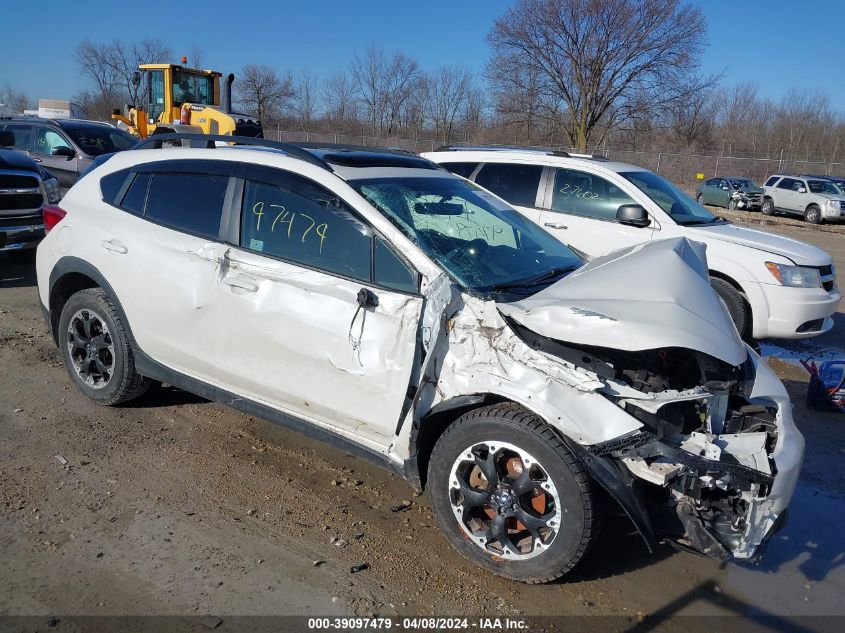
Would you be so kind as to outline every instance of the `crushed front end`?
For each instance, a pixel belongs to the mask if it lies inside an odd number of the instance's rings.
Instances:
[[[643,424],[643,429],[611,442],[590,447],[591,454],[608,457],[621,464],[620,475],[633,487],[651,519],[655,532],[676,544],[719,558],[747,559],[758,555],[782,518],[795,488],[803,456],[803,438],[792,421],[791,405],[782,384],[751,349],[744,364],[735,367],[703,353],[680,348],[631,352],[587,348],[594,363],[602,363],[606,382],[603,394]]]

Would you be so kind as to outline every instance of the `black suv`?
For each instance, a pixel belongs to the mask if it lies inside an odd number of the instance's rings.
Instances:
[[[96,157],[108,153],[129,149],[136,143],[137,139],[107,123],[74,119],[55,120],[38,117],[7,117],[0,120],[0,131],[8,131],[14,135],[13,148],[27,153],[35,161],[41,164],[55,174],[61,187],[65,189],[71,187]]]
[[[0,252],[20,250],[35,247],[44,235],[42,212],[43,204],[58,202],[60,198],[59,186],[56,178],[26,155],[8,149],[15,141],[11,132],[0,131]]]

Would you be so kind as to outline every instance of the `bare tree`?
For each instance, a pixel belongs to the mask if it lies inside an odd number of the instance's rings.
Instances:
[[[621,124],[630,114],[627,102],[632,95],[646,91],[656,96],[668,85],[675,84],[698,72],[698,60],[704,45],[706,32],[705,20],[700,10],[679,0],[518,0],[495,23],[488,37],[493,53],[491,65],[509,67],[520,64],[537,78],[539,95],[547,110],[559,109],[563,114],[561,122],[570,142],[583,151],[602,128],[609,130]]]
[[[17,114],[21,113],[32,105],[32,101],[28,95],[14,88],[7,82],[0,91],[0,104],[4,110]]]
[[[403,113],[413,93],[413,87],[419,83],[419,70],[416,62],[399,51],[389,55],[379,48],[371,46],[362,54],[354,53],[351,63],[350,69],[357,93],[364,109],[371,131],[381,135],[393,134],[401,124]]]
[[[105,100],[116,104],[122,99],[127,99],[132,104],[139,104],[139,98],[144,87],[133,83],[132,78],[139,65],[149,63],[163,63],[169,61],[172,56],[171,50],[157,38],[145,38],[139,41],[127,43],[116,40],[109,43],[95,44],[88,40],[82,41],[77,47],[74,56],[83,74],[93,82],[97,92]]]
[[[196,44],[191,47],[190,53],[188,57],[188,62],[189,66],[199,69],[203,69],[203,64],[205,60],[205,52],[203,48]]]
[[[472,83],[472,75],[469,69],[451,66],[443,66],[433,72],[428,79],[428,89],[427,110],[434,127],[437,139],[445,143],[449,141],[456,124],[464,110],[468,100]]]
[[[335,72],[326,79],[323,86],[322,97],[327,117],[342,131],[346,131],[350,123],[356,121],[358,112],[353,81],[346,72]]]
[[[294,93],[292,101],[292,109],[299,122],[301,129],[307,131],[311,129],[313,121],[316,117],[318,109],[318,84],[316,79],[308,70],[300,72],[294,84]]]
[[[280,116],[294,95],[293,80],[289,72],[280,77],[274,68],[262,64],[250,64],[243,67],[239,74],[239,79],[235,84],[237,101],[247,110],[263,121]]]

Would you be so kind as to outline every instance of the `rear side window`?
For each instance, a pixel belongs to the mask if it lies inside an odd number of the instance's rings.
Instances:
[[[123,209],[135,215],[142,216],[144,212],[144,208],[151,176],[151,173],[137,173],[134,178],[122,200],[119,206]]]
[[[711,179],[705,182],[706,186],[710,186],[717,187],[719,183],[719,179]]]
[[[272,176],[272,183],[247,179],[245,183],[242,208],[240,245],[244,248],[349,278],[369,282],[371,277],[372,230],[358,219],[347,205],[333,194],[305,178],[283,172]]]
[[[552,199],[552,210],[603,220],[615,221],[619,206],[636,203],[631,197],[617,186],[601,177],[581,171],[559,168],[555,172],[554,187]]]
[[[777,181],[779,177],[777,176],[772,176],[766,181],[765,186],[770,187],[774,185]]]
[[[131,169],[124,169],[107,175],[100,179],[100,186],[103,200],[111,204],[116,204],[116,199]]]
[[[22,149],[26,150],[31,148],[32,138],[32,126],[23,124],[7,124],[4,129],[4,131],[11,132],[14,136],[14,143],[12,147],[16,149]]]
[[[490,163],[485,163],[481,169],[475,180],[478,184],[494,193],[513,205],[535,207],[536,199],[543,167],[534,165]]]
[[[440,165],[451,172],[466,178],[469,178],[478,165],[477,162],[447,162]]]
[[[224,175],[157,173],[153,173],[147,196],[145,211],[145,217],[166,226],[202,237],[217,238],[219,234],[222,213],[229,177]]]
[[[782,189],[793,190],[793,185],[797,183],[797,181],[793,179],[789,178],[784,178],[778,183],[777,188]]]

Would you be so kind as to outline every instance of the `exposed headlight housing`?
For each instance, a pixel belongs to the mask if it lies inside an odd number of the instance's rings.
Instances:
[[[840,205],[840,204],[839,200],[832,199],[828,199],[827,201],[826,199],[825,205],[834,209],[839,209]]]
[[[773,262],[765,262],[766,267],[781,285],[789,287],[797,287],[812,288],[821,287],[821,278],[818,270],[813,268],[775,263]]]

